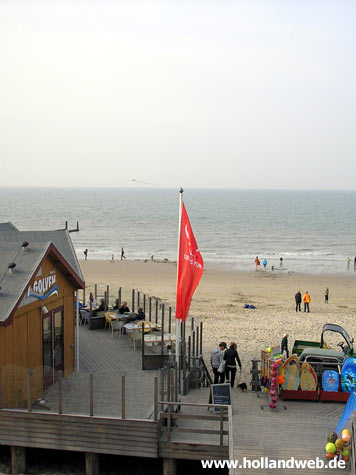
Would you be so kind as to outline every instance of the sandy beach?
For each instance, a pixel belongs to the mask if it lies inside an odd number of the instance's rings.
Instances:
[[[189,314],[204,322],[204,333],[203,350],[207,363],[212,348],[220,341],[236,341],[243,368],[241,381],[250,382],[250,373],[251,359],[259,356],[260,350],[272,345],[279,345],[284,332],[289,333],[289,349],[291,350],[295,339],[306,339],[319,340],[323,323],[335,323],[344,327],[351,337],[355,337],[354,326],[354,310],[356,306],[355,277],[353,272],[348,276],[317,275],[289,273],[278,269],[274,271],[264,270],[245,272],[231,271],[207,264],[201,281],[195,293]],[[173,262],[163,263],[125,260],[112,263],[108,261],[90,260],[80,262],[85,277],[87,288],[91,290],[96,282],[102,294],[106,285],[110,285],[110,293],[114,298],[120,285],[125,291],[129,302],[129,290],[134,288],[152,296],[158,297],[171,306],[175,306],[176,266]],[[307,290],[311,296],[310,313],[295,312],[294,294],[299,290],[303,293]],[[324,289],[329,288],[329,304],[324,304]],[[256,305],[254,310],[243,308],[246,303]],[[327,343],[334,346],[340,339]]]

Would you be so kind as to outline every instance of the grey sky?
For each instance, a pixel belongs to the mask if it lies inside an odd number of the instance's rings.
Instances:
[[[355,87],[356,1],[287,0],[123,1],[0,1],[0,134],[1,186],[141,186],[131,182],[132,178],[161,186],[263,188],[327,188],[354,189],[356,184],[356,96]]]

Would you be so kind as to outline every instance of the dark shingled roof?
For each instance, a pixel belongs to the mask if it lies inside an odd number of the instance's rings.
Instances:
[[[0,223],[0,323],[6,321],[17,304],[20,297],[28,285],[36,270],[47,253],[50,249],[54,253],[59,252],[65,263],[71,270],[78,281],[85,282],[72,244],[68,230],[46,231],[19,231],[10,223]],[[8,267],[11,262],[16,263],[15,271],[9,274]],[[22,247],[22,243],[26,241],[30,244],[24,249]]]

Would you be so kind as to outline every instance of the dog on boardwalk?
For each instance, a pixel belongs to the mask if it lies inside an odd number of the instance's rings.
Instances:
[[[239,388],[241,392],[247,392],[247,384],[245,383],[240,383],[239,385],[238,383],[238,388]]]

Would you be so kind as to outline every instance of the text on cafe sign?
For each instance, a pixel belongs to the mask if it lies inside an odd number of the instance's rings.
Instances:
[[[21,307],[37,301],[43,301],[50,297],[54,295],[58,295],[59,289],[56,283],[56,276],[55,271],[51,271],[49,276],[39,278],[39,275],[32,285],[28,289],[19,307]]]

